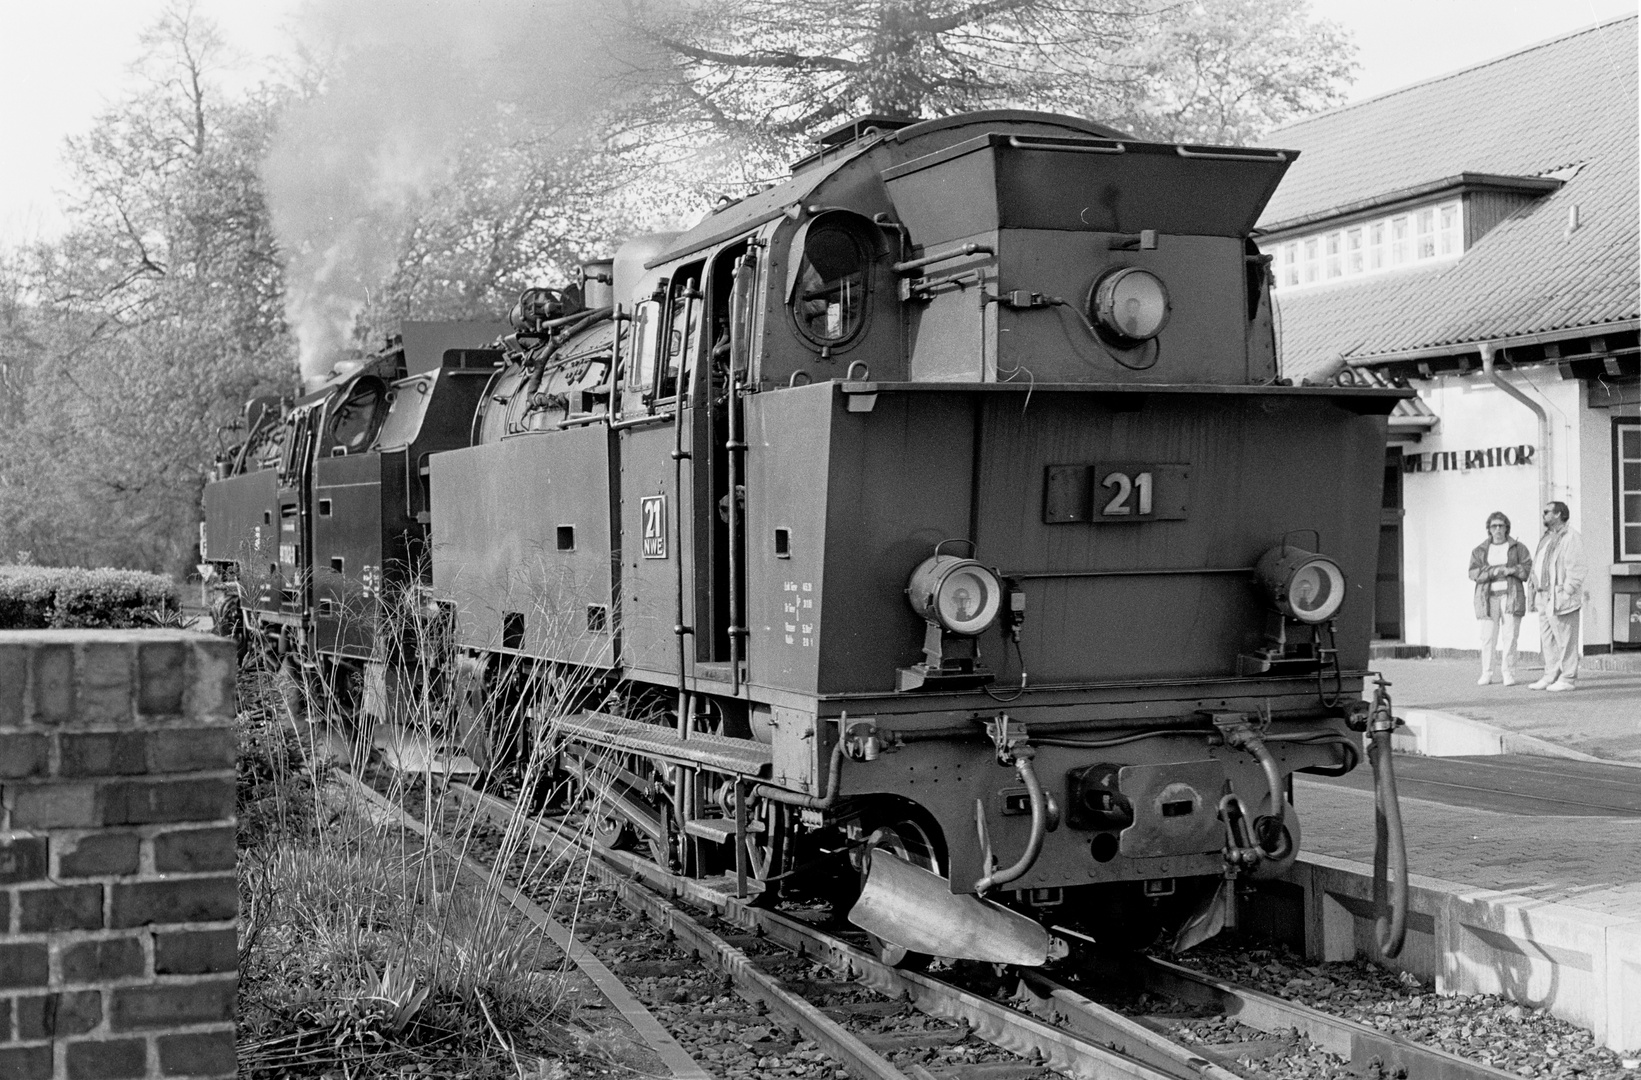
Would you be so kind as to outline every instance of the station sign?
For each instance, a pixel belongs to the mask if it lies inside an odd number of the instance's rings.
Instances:
[[[1467,471],[1486,468],[1534,465],[1536,447],[1528,444],[1514,446],[1404,454],[1402,460],[1403,473],[1425,473],[1449,471]]]

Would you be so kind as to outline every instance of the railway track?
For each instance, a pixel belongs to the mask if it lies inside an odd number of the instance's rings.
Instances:
[[[1140,959],[1123,974],[1149,1001],[1169,1001],[1169,1010],[1133,1016],[1101,1004],[1042,971],[1016,972],[980,987],[887,966],[853,943],[789,913],[763,909],[735,899],[733,882],[679,877],[631,853],[594,848],[587,863],[590,875],[677,946],[722,970],[740,994],[780,1028],[797,1033],[854,1077],[864,1080],[1038,1080],[1054,1074],[1088,1080],[1230,1080],[1265,1077],[1256,1058],[1270,1049],[1261,1032],[1309,1047],[1337,1073],[1340,1058],[1356,1076],[1416,1080],[1503,1080],[1512,1074],[1289,1001],[1220,981],[1162,960]],[[711,1076],[622,988],[607,996],[678,1078]],[[507,887],[504,893],[603,989],[615,976],[521,891]],[[1248,1029],[1249,1040],[1215,1047],[1181,1040],[1176,1023],[1207,1015],[1220,1015]],[[474,814],[503,829],[521,824],[514,804],[456,783],[446,791]],[[904,1051],[955,1047],[975,1039],[1007,1052],[1011,1061],[907,1063]],[[589,851],[581,839],[555,821],[525,822],[529,845],[559,854]],[[360,792],[420,834],[427,829],[364,785],[350,780]],[[933,1022],[918,1027],[892,1022],[914,1011]],[[468,861],[471,872],[488,876],[488,869]]]

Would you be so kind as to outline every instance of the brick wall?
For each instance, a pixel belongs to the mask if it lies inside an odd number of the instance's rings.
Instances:
[[[157,631],[0,631],[0,1080],[46,1078],[233,1077],[237,961],[234,802],[234,643],[197,634]]]

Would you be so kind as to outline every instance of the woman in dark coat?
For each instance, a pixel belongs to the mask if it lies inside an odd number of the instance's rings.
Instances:
[[[1501,512],[1493,512],[1487,519],[1488,537],[1472,551],[1468,576],[1475,582],[1474,607],[1480,636],[1482,671],[1477,685],[1486,685],[1491,681],[1495,644],[1502,655],[1502,683],[1507,686],[1515,684],[1516,644],[1520,621],[1526,610],[1525,582],[1530,579],[1532,557],[1525,545],[1510,538],[1510,520]]]

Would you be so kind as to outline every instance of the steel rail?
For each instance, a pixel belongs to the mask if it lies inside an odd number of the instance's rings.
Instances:
[[[492,888],[542,931],[590,979],[640,1037],[658,1055],[674,1080],[714,1080],[714,1075],[698,1064],[664,1026],[587,947],[575,939],[571,932],[523,894],[497,878],[470,857],[461,854],[421,823],[352,775],[340,771],[335,774],[352,792],[399,825],[413,832],[451,858],[459,860],[461,870],[487,888]]]
[[[701,957],[712,957],[747,995],[759,1001],[799,1030],[862,1080],[907,1080],[911,1079],[837,1021],[757,967],[754,960],[660,896],[595,859],[590,868],[633,909],[642,912]],[[680,1080],[711,1080],[712,1074],[703,1070],[615,976],[563,926],[517,890],[501,882],[470,858],[462,857],[463,868],[487,882],[543,929],[596,983]],[[352,777],[344,777],[362,796],[453,857],[448,844],[387,800]],[[497,824],[508,825],[516,812],[507,803],[454,783],[449,788]],[[531,821],[532,832],[556,850],[586,847],[556,830]]]
[[[907,1080],[907,1076],[842,1025],[807,1000],[787,989],[781,981],[758,968],[754,960],[668,901],[636,882],[611,878],[609,883],[617,889],[623,901],[687,944],[699,956],[712,956],[745,993],[768,1006],[770,1012],[784,1018],[858,1077],[876,1080]]]
[[[748,996],[761,1001],[863,1080],[909,1080],[905,1074],[842,1025],[802,997],[786,989],[779,980],[756,968],[754,960],[682,911],[676,905],[632,879],[645,870],[642,859],[593,859],[590,870],[635,910],[640,911],[687,944],[699,956],[712,957]],[[519,820],[515,806],[461,784],[450,784],[447,789],[497,826],[513,828]],[[533,820],[527,822],[533,840],[557,853],[566,849],[586,850],[601,856],[608,854],[591,848],[551,824]],[[672,876],[657,870],[652,882],[658,878],[672,899],[680,895]]]
[[[1174,1075],[1195,1075],[1207,1080],[1239,1080],[1236,1074],[1210,1061],[1157,1031],[1102,1005],[1037,971],[1022,973],[1014,1000],[1032,1014]]]
[[[1068,1030],[922,974],[890,967],[868,953],[787,916],[742,902],[702,881],[673,875],[632,854],[598,849],[593,871],[617,888],[632,887],[631,878],[640,878],[674,898],[711,911],[718,917],[756,933],[802,957],[809,958],[893,999],[904,999],[926,1015],[966,1024],[977,1038],[1080,1080],[1235,1080],[1235,1075],[1184,1047],[1084,998],[1082,1031]],[[516,825],[518,818],[511,803],[452,782],[446,788],[496,824]],[[528,821],[532,840],[554,851],[585,846],[552,822]]]
[[[700,881],[672,876],[632,854],[600,851],[599,857],[618,865],[625,874],[645,876],[674,895],[706,908],[805,957],[810,957],[892,997],[904,997],[923,1013],[968,1023],[977,1036],[1024,1057],[1035,1053],[1048,1065],[1076,1077],[1153,1076],[1154,1070],[1173,1077],[1227,1080],[1235,1075],[1175,1041],[1035,971],[1023,974],[1014,999],[1042,1022],[918,973],[891,968],[870,955],[778,912],[748,906]],[[1137,975],[1156,993],[1213,1009],[1252,1028],[1277,1035],[1295,1029],[1317,1046],[1363,1069],[1377,1060],[1390,1075],[1401,1069],[1420,1080],[1508,1080],[1513,1074],[1297,1003],[1218,980],[1165,960],[1145,958],[1137,965]],[[491,813],[512,812],[508,804],[458,784],[449,785],[465,798],[487,801]],[[1078,1055],[1089,1041],[1118,1056],[1079,1065]],[[533,821],[538,836],[554,846],[570,843],[555,826]]]
[[[1271,1033],[1296,1029],[1318,1046],[1349,1061],[1354,1068],[1362,1069],[1377,1058],[1386,1075],[1404,1075],[1422,1080],[1507,1080],[1516,1075],[1478,1062],[1291,1001],[1217,980],[1176,964],[1148,957],[1137,968],[1148,989],[1180,1000],[1208,1006],[1248,1026]]]

